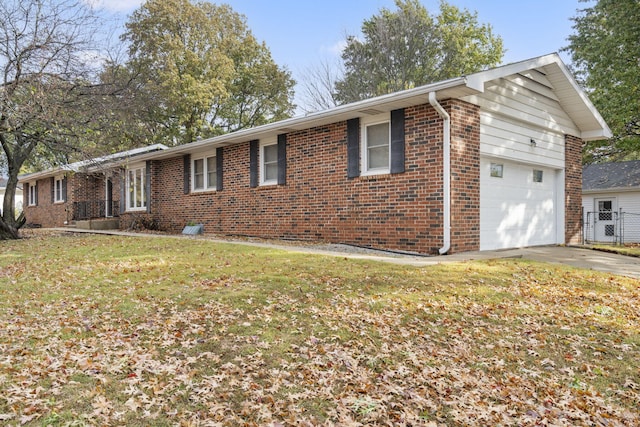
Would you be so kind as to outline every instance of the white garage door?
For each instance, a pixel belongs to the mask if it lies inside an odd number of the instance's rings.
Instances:
[[[486,158],[481,158],[481,187],[480,210],[480,249],[485,250],[531,246],[557,243],[557,219],[556,172],[552,169]]]

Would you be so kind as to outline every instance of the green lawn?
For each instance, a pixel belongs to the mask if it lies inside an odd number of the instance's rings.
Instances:
[[[625,246],[617,245],[609,245],[599,244],[597,245],[593,245],[593,248],[601,251],[617,253],[624,255],[636,257],[640,257],[640,248],[637,244],[631,245],[623,245]]]
[[[420,268],[272,250],[191,239],[56,235],[40,231],[21,241],[0,242],[0,424],[38,426],[122,425],[130,426],[269,425],[344,425],[511,426],[542,425],[627,426],[640,425],[640,284],[634,280],[598,273],[512,259],[454,264]]]

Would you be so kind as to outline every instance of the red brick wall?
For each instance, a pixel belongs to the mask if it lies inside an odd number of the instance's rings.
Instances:
[[[565,139],[565,244],[578,244],[582,243],[582,149],[583,142],[580,138],[566,134]]]
[[[102,196],[104,192],[104,179],[102,175],[98,176],[88,175],[75,175],[76,179],[73,180],[74,183],[72,191],[74,200],[82,201],[89,200],[99,200]]]
[[[284,186],[249,187],[249,142],[224,148],[224,190],[217,192],[183,194],[183,157],[152,162],[152,195],[151,214],[162,229],[178,232],[190,221],[203,224],[206,233],[327,241],[423,253],[436,253],[443,243],[442,142],[442,120],[431,106],[427,104],[405,109],[405,173],[362,177],[347,179],[346,121],[287,134],[287,180]],[[452,193],[454,197],[452,251],[479,249],[479,119],[477,107],[457,100],[442,103],[450,111],[453,120]],[[131,223],[131,218],[142,214],[124,214],[122,221],[123,228]]]
[[[480,240],[480,119],[478,106],[460,101],[453,101],[449,113],[451,117],[451,211],[451,252],[475,251],[479,250]]]
[[[71,216],[71,212],[66,210],[70,203],[70,197],[72,194],[73,182],[76,176],[70,176],[67,180],[67,202],[63,203],[54,203],[51,196],[52,192],[52,178],[41,179],[37,181],[38,195],[38,202],[36,206],[28,206],[29,195],[25,192],[24,203],[24,209],[27,225],[35,225],[48,228],[55,227],[62,227]]]
[[[63,203],[51,203],[51,178],[42,179],[37,181],[38,189],[38,206],[28,206],[28,193],[24,197],[24,209],[28,224],[34,224],[47,228],[64,226],[66,221],[71,222],[73,218],[73,206],[76,201],[81,202],[85,201],[98,202],[105,200],[105,177],[104,173],[88,174],[79,173],[67,175],[67,200]],[[113,185],[113,200],[117,202],[120,198],[120,179],[117,172],[112,179]],[[100,209],[97,204],[91,209],[97,216]]]

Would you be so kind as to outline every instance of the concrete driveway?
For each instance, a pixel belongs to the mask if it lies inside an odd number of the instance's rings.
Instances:
[[[380,251],[358,252],[342,251],[340,245],[334,245],[330,249],[319,247],[306,247],[279,246],[280,249],[299,251],[361,259],[372,259],[399,264],[419,266],[435,265],[445,263],[478,260],[509,258],[520,258],[541,262],[563,264],[580,268],[595,270],[640,279],[640,258],[622,255],[578,247],[556,246],[543,246],[526,248],[490,251],[466,252],[451,255],[426,257],[393,254]]]
[[[342,256],[347,258],[375,260],[406,265],[421,266],[434,265],[452,262],[461,262],[475,260],[509,258],[519,258],[542,262],[563,264],[581,268],[595,270],[640,279],[640,258],[627,256],[578,247],[554,246],[543,246],[526,248],[490,251],[466,252],[450,255],[425,257],[395,254],[382,251],[352,250],[344,245],[312,245],[304,246],[240,242],[240,244],[246,244],[269,247],[286,250],[336,256]]]
[[[429,264],[434,261],[444,262],[501,258],[522,258],[542,262],[564,264],[580,268],[590,269],[629,277],[640,278],[640,258],[621,255],[584,248],[559,246],[542,246],[538,247],[492,251],[470,252],[441,257],[436,257],[425,260],[425,264]]]

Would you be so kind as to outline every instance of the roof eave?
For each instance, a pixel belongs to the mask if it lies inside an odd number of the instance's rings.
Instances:
[[[196,152],[205,148],[213,148],[258,139],[263,135],[278,133],[289,133],[339,121],[366,115],[366,111],[380,109],[382,113],[391,106],[398,109],[402,105],[406,106],[415,105],[407,101],[424,96],[426,104],[429,92],[438,92],[457,87],[469,87],[466,77],[459,77],[428,85],[389,94],[336,107],[331,109],[291,118],[259,126],[193,142],[158,152],[136,156],[136,160],[142,161],[149,160],[156,160],[173,157],[177,155]],[[469,89],[475,92],[475,88]]]
[[[568,83],[571,89],[579,99],[583,106],[590,116],[591,125],[589,130],[580,129],[581,133],[580,137],[585,141],[608,139],[613,136],[609,127],[603,118],[570,72],[557,53],[552,53],[547,55],[514,63],[477,73],[467,77],[468,80],[467,85],[472,88],[481,92],[484,92],[485,83],[505,76],[524,72],[524,71],[536,68],[542,68],[551,65],[556,65],[559,69]],[[569,115],[571,116],[571,108],[565,106]]]
[[[601,129],[588,131],[583,131],[580,136],[583,141],[594,141],[608,139],[613,136],[612,132],[605,123],[605,127]]]
[[[20,183],[28,182],[40,179],[53,177],[69,173],[87,172],[88,173],[99,171],[122,163],[122,162],[141,155],[147,152],[152,153],[169,149],[164,144],[154,144],[147,146],[88,160],[80,161],[34,173],[20,175],[18,178]]]
[[[640,187],[617,187],[613,188],[609,188],[589,189],[583,189],[582,192],[584,194],[589,194],[612,193],[621,193],[636,192],[640,192]]]

